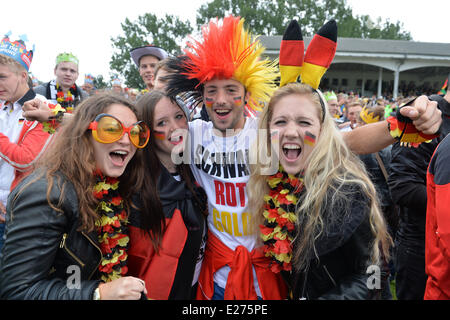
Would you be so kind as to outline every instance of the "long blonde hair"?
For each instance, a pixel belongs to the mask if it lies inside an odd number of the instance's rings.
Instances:
[[[324,220],[327,207],[348,202],[348,194],[343,192],[341,188],[345,185],[357,185],[368,200],[370,209],[370,225],[374,240],[372,246],[371,263],[378,264],[381,256],[380,248],[385,258],[389,258],[389,247],[392,241],[388,233],[376,194],[375,188],[359,158],[349,150],[328,111],[326,107],[322,108],[320,99],[324,99],[318,91],[313,91],[310,86],[298,83],[291,83],[277,90],[272,97],[268,105],[261,114],[259,128],[268,130],[274,108],[281,99],[290,95],[298,95],[307,96],[318,109],[319,118],[324,119],[321,126],[320,134],[316,142],[314,149],[309,156],[307,168],[304,173],[303,183],[306,191],[298,202],[296,207],[297,223],[297,232],[293,255],[293,265],[298,271],[307,268],[312,253],[317,256],[315,242],[323,232],[325,227]],[[261,174],[261,166],[259,162],[251,166],[251,176],[248,184],[249,204],[249,210],[252,214],[254,228],[263,222],[264,202],[261,195],[268,194],[267,175]],[[263,148],[270,156],[271,144],[270,137],[266,141],[258,140],[256,149]]]

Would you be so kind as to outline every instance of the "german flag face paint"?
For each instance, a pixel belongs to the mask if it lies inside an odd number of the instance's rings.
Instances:
[[[305,131],[304,141],[306,145],[308,145],[312,147],[314,147],[316,139],[316,136],[310,132],[309,131]]]
[[[213,98],[206,97],[204,100],[205,100],[205,103],[206,107],[212,108],[210,107],[212,107],[214,102]]]
[[[235,105],[237,106],[241,106],[242,104],[242,97],[240,96],[236,97],[234,97],[233,100]]]
[[[154,134],[155,138],[159,139],[160,140],[165,140],[166,137],[164,133],[158,131],[154,131]]]

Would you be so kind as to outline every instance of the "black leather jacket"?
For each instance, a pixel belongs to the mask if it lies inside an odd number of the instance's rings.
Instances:
[[[328,225],[325,229],[323,235],[318,238],[315,244],[318,258],[311,258],[309,268],[304,272],[283,273],[291,290],[293,299],[344,300],[352,300],[371,299],[374,292],[367,287],[367,280],[372,274],[367,272],[371,252],[370,252],[373,236],[370,228],[368,200],[357,188],[351,187],[344,191],[349,192],[347,205],[330,207],[324,210],[339,218],[332,221],[327,218],[327,214],[324,215],[325,219],[324,225]]]
[[[35,172],[22,181],[10,194],[7,205],[6,238],[0,261],[0,299],[60,299],[75,300],[80,299],[87,300],[92,299],[93,293],[99,284],[96,273],[102,257],[96,234],[77,231],[79,224],[78,200],[72,184],[64,178],[60,179],[65,182],[65,196],[61,206],[63,213],[57,212],[49,206],[46,198],[47,182],[44,176],[34,182],[21,192],[19,192],[24,185],[36,179]],[[54,183],[50,199],[57,205],[61,191],[61,184]]]

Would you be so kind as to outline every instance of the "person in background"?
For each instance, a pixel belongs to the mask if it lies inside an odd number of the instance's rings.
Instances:
[[[363,107],[359,99],[355,99],[347,104],[345,110],[345,118],[349,121],[340,125],[339,124],[340,131],[347,132],[345,131],[350,131],[357,127],[357,121],[359,117],[360,112],[361,112]]]
[[[167,82],[167,76],[172,72],[174,71],[169,68],[169,59],[171,58],[165,58],[167,59],[160,60],[157,64],[155,68],[154,75],[154,88],[152,88],[156,90],[165,91],[166,90]]]
[[[389,176],[391,159],[391,152],[392,146],[390,145],[385,148],[375,153],[365,154],[359,155],[360,160],[364,163],[367,172],[375,187],[381,211],[386,222],[390,237],[394,240],[397,230],[399,217],[398,216],[399,212],[397,207],[394,203],[391,196],[388,184],[388,180]],[[381,264],[382,270],[382,299],[391,301],[392,297],[389,279],[394,279],[395,273],[395,268],[393,260],[384,256]],[[384,119],[384,106],[375,106],[371,107],[365,106],[360,113],[358,121],[358,127],[364,126],[368,124],[386,120]],[[390,253],[393,252],[391,247]]]
[[[58,103],[69,113],[84,99],[88,97],[88,94],[81,88],[76,85],[76,81],[79,75],[79,61],[77,57],[71,53],[61,53],[57,55],[55,64],[54,73],[57,78],[34,88],[33,90],[37,93],[45,97],[54,104]]]
[[[430,143],[423,143],[418,146],[408,146],[397,141],[392,147],[391,156],[391,168],[389,178],[389,186],[394,203],[399,206],[399,224],[395,239],[394,259],[396,272],[396,295],[399,300],[423,300],[427,281],[427,275],[425,267],[426,253],[426,240],[427,188],[427,170],[432,156],[437,146],[450,131],[450,91],[443,95],[434,95],[427,97],[436,104],[441,112],[442,122],[438,136],[430,139]]]
[[[128,91],[128,97],[131,101],[136,102],[139,95],[139,90],[134,88],[130,88]]]
[[[124,91],[122,87],[122,82],[119,78],[115,77],[116,78],[113,78],[111,83],[112,85],[112,92],[114,92],[116,94],[124,96]]]
[[[159,47],[151,45],[144,46],[133,48],[130,52],[131,57],[135,64],[138,68],[140,76],[145,84],[148,91],[152,90],[154,86],[154,75],[156,66],[159,61],[164,59],[168,57],[167,52],[163,49]]]
[[[336,94],[332,91],[330,92],[325,92],[324,95],[326,101],[329,109],[329,111],[333,118],[337,123],[342,123],[341,116],[342,115],[340,111]]]
[[[345,118],[345,112],[346,106],[349,100],[348,95],[348,94],[341,92],[339,92],[337,96],[338,100],[338,104],[340,109],[340,111],[343,116],[343,122],[347,122],[349,120]]]
[[[51,138],[43,129],[43,125],[36,121],[26,121],[23,115],[23,104],[35,98],[46,101],[45,97],[36,94],[30,87],[28,83],[28,71],[34,55],[34,48],[28,42],[27,36],[20,36],[15,40],[9,32],[0,42],[0,251],[3,244],[3,238],[7,198],[10,192],[24,176],[31,172],[35,162],[41,155],[50,142]]]
[[[93,95],[95,92],[94,81],[94,77],[90,74],[85,74],[84,83],[81,87],[89,96]]]
[[[450,213],[450,187],[450,137],[448,134],[438,146],[432,157],[428,168],[427,177],[427,206],[426,219],[425,242],[425,271],[428,277],[425,289],[424,300],[450,300]]]

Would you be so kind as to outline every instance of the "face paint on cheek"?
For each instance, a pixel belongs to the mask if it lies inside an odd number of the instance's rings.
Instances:
[[[306,144],[312,147],[315,145],[316,137],[315,135],[308,131],[305,132],[304,140],[305,144]]]
[[[159,139],[160,140],[165,140],[166,137],[164,133],[156,131],[154,131],[154,134],[155,138]]]
[[[275,131],[271,131],[270,134],[270,139],[273,141],[278,141],[279,139],[279,131],[277,130],[273,130]]]
[[[239,97],[235,97],[233,98],[234,102],[235,105],[238,106],[242,105],[242,98],[240,95]]]
[[[212,108],[211,107],[213,106],[214,100],[211,98],[207,98],[209,97],[205,98],[205,103],[206,107]]]

